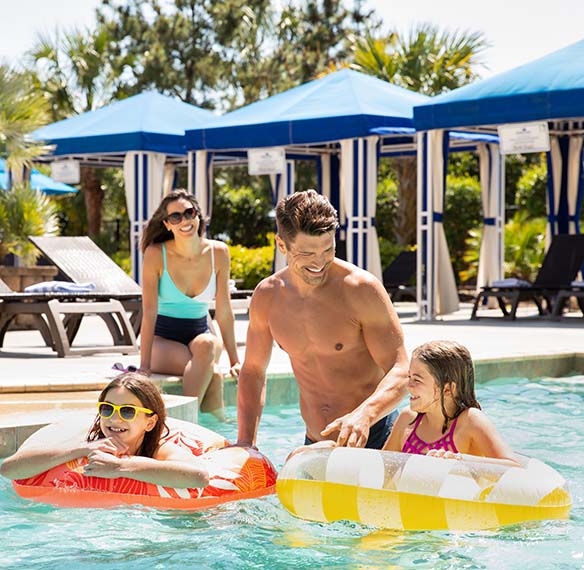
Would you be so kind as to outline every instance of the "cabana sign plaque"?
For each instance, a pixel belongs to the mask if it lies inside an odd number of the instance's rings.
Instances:
[[[51,177],[55,180],[67,184],[76,184],[80,182],[80,166],[78,161],[70,159],[68,160],[60,160],[51,163]]]
[[[550,143],[548,123],[543,121],[541,122],[519,123],[503,125],[498,127],[500,153],[503,155],[542,152],[546,152],[550,150]]]
[[[285,151],[283,147],[265,147],[267,148],[251,149],[248,150],[248,170],[250,175],[262,175],[279,174],[285,172],[286,166],[286,162]]]

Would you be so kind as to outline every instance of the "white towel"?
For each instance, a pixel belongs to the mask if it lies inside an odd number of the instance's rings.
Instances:
[[[530,287],[533,285],[527,281],[515,278],[505,278],[507,279],[497,280],[492,282],[492,287]]]
[[[24,292],[31,293],[57,292],[74,293],[90,292],[96,290],[96,285],[93,283],[77,283],[61,281],[50,281],[48,282],[43,282],[34,284],[29,286],[24,289]]]
[[[571,286],[574,287],[584,287],[584,281],[580,280],[575,280],[571,282]]]

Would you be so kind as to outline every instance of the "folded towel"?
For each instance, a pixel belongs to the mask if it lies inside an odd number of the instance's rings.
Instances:
[[[34,284],[29,286],[24,289],[24,292],[31,293],[57,292],[74,293],[90,292],[96,290],[96,285],[93,283],[77,283],[61,281],[51,281],[49,282],[43,282]]]
[[[580,280],[575,280],[571,282],[571,286],[574,287],[584,287],[584,281]]]
[[[228,284],[229,282],[229,291],[230,293],[234,293],[238,290],[236,286],[236,283],[234,279],[229,279]]]
[[[527,281],[515,278],[505,278],[507,279],[497,280],[492,282],[492,287],[531,287],[532,285]]]

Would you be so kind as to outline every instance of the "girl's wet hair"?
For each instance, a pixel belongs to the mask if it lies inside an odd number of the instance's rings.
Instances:
[[[177,189],[164,196],[158,207],[148,222],[144,230],[141,242],[141,249],[143,254],[148,246],[154,243],[160,243],[174,239],[173,233],[165,227],[164,222],[168,214],[167,209],[169,204],[180,199],[184,199],[191,203],[197,214],[199,221],[198,235],[203,236],[206,229],[207,219],[204,215],[194,195],[183,189]]]
[[[158,417],[156,424],[152,430],[145,433],[142,443],[135,455],[153,457],[159,446],[161,438],[167,435],[169,430],[166,424],[166,410],[164,402],[159,390],[149,378],[137,372],[128,372],[120,375],[113,379],[100,394],[98,400],[100,402],[105,401],[108,392],[112,389],[120,387],[127,389],[139,399],[142,407],[152,410]],[[87,435],[87,441],[93,441],[105,438],[105,434],[101,430],[99,413]]]
[[[416,348],[412,354],[412,359],[416,359],[425,364],[437,385],[440,391],[441,408],[445,419],[442,432],[445,433],[449,421],[459,416],[465,409],[472,408],[482,409],[475,395],[474,384],[475,380],[474,367],[470,353],[467,348],[454,341],[442,340],[444,341],[431,341]],[[451,383],[455,384],[456,390],[452,397],[456,407],[453,417],[447,414],[444,401],[444,388]]]

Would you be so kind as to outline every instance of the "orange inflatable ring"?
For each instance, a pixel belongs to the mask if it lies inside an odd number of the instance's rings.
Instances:
[[[202,510],[226,502],[259,497],[275,493],[277,473],[269,460],[256,450],[238,447],[225,447],[230,444],[221,436],[201,426],[175,420],[169,420],[170,433],[163,441],[169,440],[191,451],[205,462],[210,474],[210,484],[204,488],[183,489],[171,488],[126,478],[108,479],[83,475],[83,467],[87,462],[87,458],[81,458],[59,465],[31,478],[12,481],[15,490],[19,497],[63,507],[94,507],[105,508],[126,505],[140,505],[162,509]],[[33,436],[38,440],[39,431]]]

